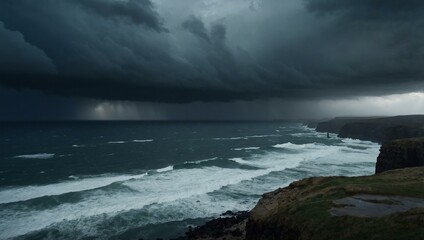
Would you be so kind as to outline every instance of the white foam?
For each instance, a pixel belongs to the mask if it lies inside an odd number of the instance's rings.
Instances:
[[[132,140],[132,142],[139,143],[151,142],[155,140],[151,139],[146,139],[144,140]]]
[[[315,132],[315,129],[313,128],[311,128],[304,124],[302,124],[299,126],[298,127],[303,130],[311,131]]]
[[[189,169],[179,169],[171,171],[164,171],[134,179],[123,180],[122,185],[130,188],[136,191],[116,192],[107,192],[99,190],[93,190],[83,199],[76,203],[68,203],[59,205],[53,208],[40,211],[35,210],[31,211],[25,210],[6,210],[0,211],[0,215],[4,216],[0,221],[0,229],[6,229],[8,230],[0,233],[0,238],[6,238],[18,236],[33,231],[39,230],[52,224],[60,222],[64,220],[79,220],[96,216],[106,216],[111,217],[124,211],[128,211],[132,209],[139,209],[154,204],[166,203],[180,200],[195,196],[200,196],[220,189],[225,186],[236,184],[246,180],[250,180],[256,177],[261,176],[299,164],[299,159],[279,161],[283,158],[273,159],[273,155],[266,154],[262,156],[258,155],[255,161],[260,162],[269,162],[266,166],[271,166],[270,168],[253,170],[212,167],[208,167]],[[0,196],[9,200],[12,197],[16,199],[19,194],[24,194],[28,189],[12,189],[8,192],[4,191],[0,192]],[[49,187],[55,189],[54,193],[69,192],[69,185],[66,190],[63,190],[68,183],[60,183]],[[38,187],[36,192],[40,195],[45,195],[45,191],[52,192],[49,188],[45,189]],[[73,187],[80,186],[86,186],[85,179],[73,181],[73,183],[78,183]],[[104,183],[104,180],[96,182],[98,183]],[[26,198],[34,197],[34,193],[32,196],[26,196]]]
[[[174,168],[174,166],[170,165],[172,166],[169,166],[162,168],[156,170],[156,172],[160,172],[159,173],[163,172],[172,171]]]
[[[77,181],[67,181],[59,183],[39,186],[30,186],[11,188],[4,189],[0,190],[0,204],[27,200],[41,197],[46,196],[55,195],[59,195],[71,192],[76,192],[99,188],[105,186],[109,185],[115,182],[119,182],[143,177],[147,174],[143,173],[145,174],[133,175],[103,176],[87,178],[83,178]],[[74,176],[69,176],[69,178],[76,180],[79,179]]]
[[[247,137],[231,137],[227,138],[211,138],[214,140],[246,140],[249,138]]]
[[[79,177],[71,175],[67,177],[70,179],[77,180],[79,179]]]
[[[299,150],[307,148],[316,148],[321,146],[325,146],[326,145],[321,145],[316,143],[298,144],[294,144],[290,142],[286,143],[280,144],[277,144],[272,147],[279,148],[290,149],[295,150]]]
[[[72,145],[72,147],[78,148],[87,147],[84,145],[78,145],[74,144],[76,145]]]
[[[247,150],[256,150],[261,148],[259,147],[247,147],[243,148],[233,148],[232,150],[238,151]]]
[[[20,155],[13,157],[15,158],[32,159],[49,159],[54,157],[55,155],[56,154],[48,153],[39,153],[35,154],[21,155]]]
[[[125,141],[110,141],[107,143],[112,144],[124,144],[127,142]]]
[[[204,162],[213,161],[219,159],[216,157],[212,158],[204,159],[201,160],[193,161],[187,161],[183,163],[185,164],[199,164]]]
[[[215,138],[211,138],[214,140],[246,140],[250,138],[257,138],[274,137],[278,137],[282,135],[270,134],[268,135],[252,135],[237,137],[231,137]]]
[[[326,133],[312,132],[303,132],[299,133],[294,133],[289,135],[295,137],[312,138],[327,138],[327,134]],[[337,136],[333,134],[330,134],[331,139],[332,138],[334,138]]]
[[[258,138],[273,137],[279,137],[282,135],[270,134],[268,135],[254,135],[246,136],[246,138]]]
[[[357,147],[362,147],[367,148],[372,147],[376,147],[381,146],[377,143],[376,143],[369,141],[363,141],[355,139],[345,138],[341,140],[343,143],[341,145]]]
[[[264,169],[268,172],[279,171],[283,170],[287,168],[293,168],[299,165],[303,161],[310,159],[312,157],[307,158],[305,154],[292,157],[288,157],[287,155],[276,152],[269,152],[264,155],[253,155],[247,159],[239,158],[232,158],[228,160],[233,161],[243,165],[246,165],[259,168]]]
[[[251,165],[251,162],[245,160],[241,158],[232,158],[228,160],[233,161],[240,164],[245,165]]]

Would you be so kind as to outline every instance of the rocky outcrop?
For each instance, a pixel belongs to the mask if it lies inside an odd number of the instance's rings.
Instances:
[[[208,240],[240,240],[245,239],[245,226],[249,215],[249,211],[236,212],[228,211],[220,216],[220,217],[209,221],[203,225],[195,228],[191,228],[184,234],[186,235],[172,240],[193,240],[197,239]]]
[[[377,159],[376,168],[376,173],[379,173],[390,170],[409,167],[424,166],[424,138],[416,138],[414,139],[406,139],[396,140],[389,143],[383,144],[380,150],[380,153]],[[424,182],[423,187],[424,189]]]
[[[410,115],[406,116],[401,116],[380,118],[364,119],[347,123],[342,126],[339,133],[339,137],[344,138],[350,138],[371,141],[382,143],[391,141],[391,140],[403,138],[420,137],[424,136],[424,115]]]

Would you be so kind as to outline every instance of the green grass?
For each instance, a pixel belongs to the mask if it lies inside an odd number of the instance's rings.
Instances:
[[[407,212],[389,215],[384,217],[365,218],[348,216],[338,217],[332,216],[329,211],[334,206],[333,201],[342,198],[359,194],[390,195],[424,198],[424,168],[413,168],[391,171],[385,174],[365,177],[347,178],[326,178],[318,180],[318,183],[314,184],[309,180],[305,180],[298,185],[290,199],[294,199],[282,204],[260,220],[265,225],[275,226],[281,229],[290,228],[300,233],[301,239],[385,239],[397,239],[420,240],[424,239],[424,209],[413,209]]]

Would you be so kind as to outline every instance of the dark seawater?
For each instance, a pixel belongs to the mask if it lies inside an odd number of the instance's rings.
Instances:
[[[286,186],[292,181],[312,176],[341,175],[345,176],[368,175],[373,173],[379,145],[370,142],[326,136],[300,124],[280,122],[69,122],[57,123],[0,123],[0,239],[150,239],[174,237],[184,232],[188,226],[200,224],[228,210],[238,211],[251,209],[263,193]]]

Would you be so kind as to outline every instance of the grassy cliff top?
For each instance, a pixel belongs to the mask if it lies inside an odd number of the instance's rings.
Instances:
[[[424,201],[424,167],[411,168],[389,171],[378,175],[359,177],[322,177],[305,179],[294,183],[287,187],[264,195],[258,204],[251,212],[249,227],[250,231],[256,231],[252,238],[272,239],[283,232],[291,232],[286,239],[424,239],[424,208],[414,208],[409,210],[380,217],[334,216],[330,213],[331,208],[338,207],[336,202],[341,199],[358,195],[368,194],[376,196],[400,196],[417,198]],[[272,233],[268,236],[260,235],[260,231]]]

